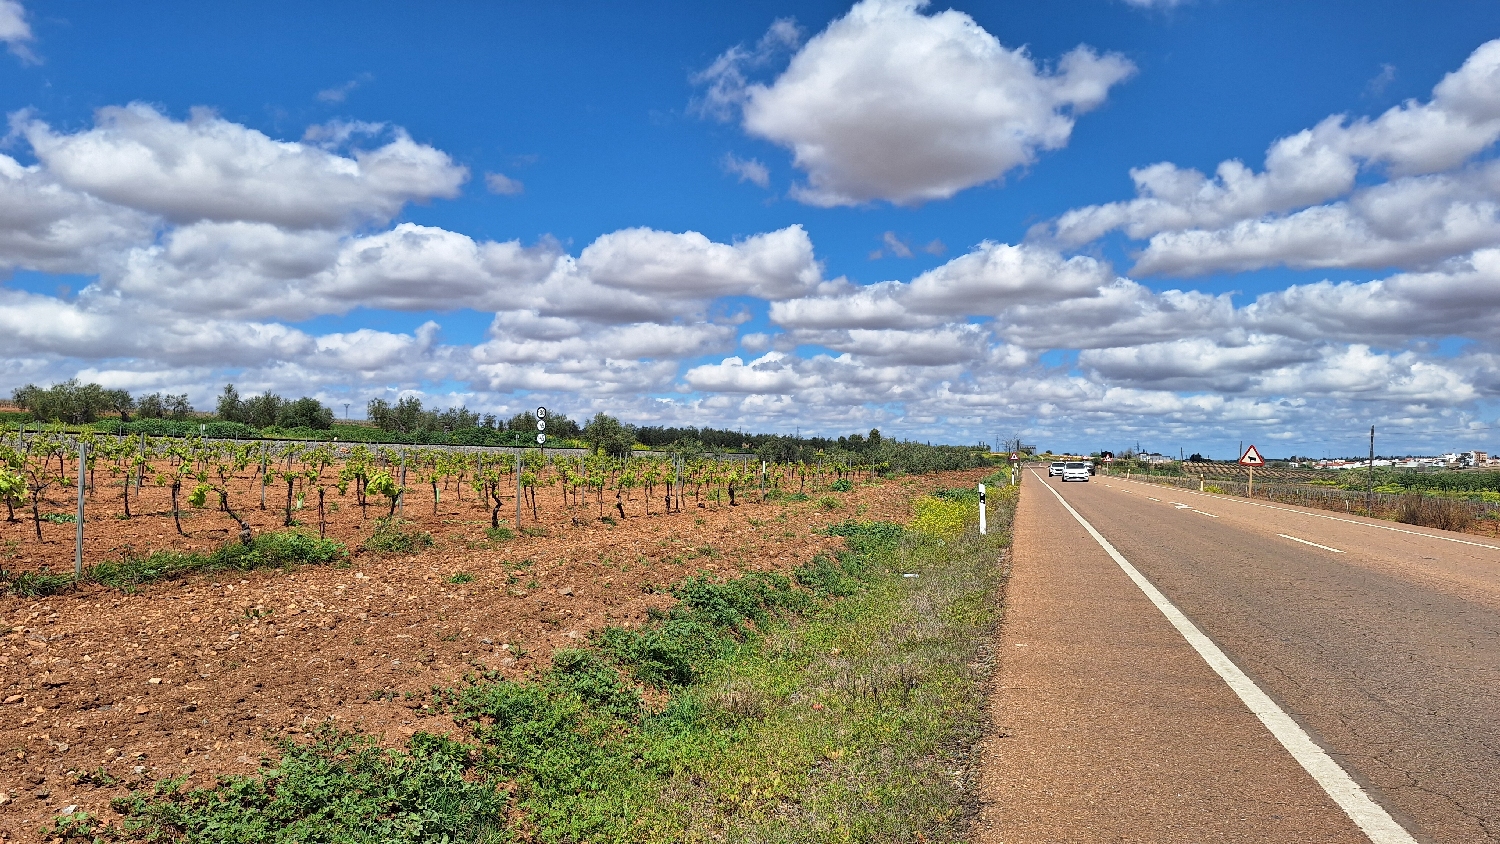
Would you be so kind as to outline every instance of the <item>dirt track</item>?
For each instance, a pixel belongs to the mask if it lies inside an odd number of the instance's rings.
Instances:
[[[823,524],[848,518],[905,520],[911,497],[929,489],[970,483],[986,472],[975,471],[857,486],[834,511],[819,509],[815,502],[695,508],[669,515],[634,516],[613,526],[593,520],[576,527],[556,508],[541,511],[549,537],[522,537],[493,544],[483,539],[489,516],[471,501],[444,503],[437,515],[413,493],[406,514],[438,539],[437,548],[414,557],[356,556],[350,567],[220,576],[159,584],[129,596],[95,586],[45,599],[0,598],[0,629],[15,628],[0,640],[0,715],[0,793],[0,836],[27,840],[60,809],[73,804],[109,817],[108,798],[125,790],[74,783],[66,772],[105,770],[126,780],[194,772],[194,782],[253,769],[273,737],[293,735],[324,719],[361,727],[395,742],[417,730],[444,732],[451,724],[404,705],[400,694],[455,682],[479,666],[517,677],[546,662],[555,648],[578,642],[605,624],[631,624],[671,598],[655,591],[697,571],[729,576],[745,570],[786,569],[841,541],[816,534]],[[225,541],[228,517],[204,514],[186,524],[204,548]],[[171,520],[158,514],[107,524],[173,542]],[[355,542],[369,532],[346,509],[336,536]],[[279,514],[253,510],[258,529],[279,525]],[[48,536],[71,556],[71,525],[52,525],[69,530],[66,538]],[[447,583],[459,571],[473,575],[472,583]]]

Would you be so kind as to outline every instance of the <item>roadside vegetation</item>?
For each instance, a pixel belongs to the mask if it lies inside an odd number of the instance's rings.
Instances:
[[[1298,505],[1392,520],[1413,525],[1493,536],[1500,530],[1500,472],[1476,470],[1419,472],[1386,468],[1332,470],[1270,467],[1255,470],[1255,497]],[[1247,475],[1244,468],[1234,464],[1185,461],[1159,464],[1117,460],[1110,467],[1110,473],[1191,488],[1217,494],[1245,494]]]
[[[485,673],[411,699],[411,707],[452,716],[456,738],[417,733],[401,748],[381,748],[366,736],[325,725],[301,742],[285,741],[255,776],[226,778],[213,788],[184,791],[182,781],[139,782],[112,806],[119,816],[107,820],[81,812],[59,817],[46,833],[63,839],[229,842],[510,842],[935,842],[963,840],[973,802],[968,755],[982,733],[982,697],[990,671],[989,642],[998,617],[1015,489],[1002,486],[992,477],[990,536],[976,535],[974,493],[956,489],[918,500],[910,524],[845,520],[827,528],[846,548],[808,560],[789,574],[753,573],[730,579],[690,576],[671,589],[677,603],[638,628],[606,627],[581,648],[558,651],[547,668],[520,682]]]

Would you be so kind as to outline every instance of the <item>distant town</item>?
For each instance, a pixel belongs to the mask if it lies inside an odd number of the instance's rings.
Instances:
[[[1446,469],[1500,468],[1500,456],[1493,457],[1486,451],[1472,450],[1460,452],[1452,452],[1434,456],[1377,456],[1373,461],[1373,467],[1418,471],[1431,471]],[[1294,457],[1286,459],[1269,459],[1269,463],[1290,468],[1314,468],[1334,470],[1369,468],[1372,464],[1368,458],[1316,459]],[[1197,453],[1185,459],[1153,452],[1134,453],[1126,450],[1120,457],[1152,465],[1182,462],[1213,462]],[[1116,457],[1112,452],[1099,452],[1092,456],[1108,461]]]

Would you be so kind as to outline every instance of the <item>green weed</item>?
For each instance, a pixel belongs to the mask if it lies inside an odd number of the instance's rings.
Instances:
[[[210,573],[227,570],[248,571],[260,568],[282,568],[298,565],[324,565],[342,562],[347,558],[347,551],[341,543],[298,531],[280,531],[259,534],[248,547],[240,542],[229,543],[210,553],[162,551],[143,556],[126,553],[117,560],[98,563],[85,569],[85,579],[121,591],[130,592],[142,585],[197,573]]]
[[[75,581],[72,574],[53,573],[45,568],[39,571],[8,575],[10,592],[22,597],[44,597],[60,593],[74,586]]]
[[[430,533],[407,528],[407,523],[400,520],[387,518],[379,520],[372,535],[364,541],[362,547],[366,550],[383,553],[402,554],[411,554],[432,546],[434,541]]]
[[[124,816],[122,833],[151,841],[187,840],[217,844],[250,844],[292,842],[499,842],[513,840],[503,827],[511,796],[479,772],[482,756],[474,748],[439,736],[417,733],[403,750],[381,750],[372,739],[324,726],[305,744],[282,742],[280,760],[254,775],[222,778],[217,787],[180,792],[181,780],[167,780],[149,792],[136,792],[112,802],[113,808]]]

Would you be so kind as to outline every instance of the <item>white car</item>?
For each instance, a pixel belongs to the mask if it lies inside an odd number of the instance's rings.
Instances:
[[[1072,481],[1079,481],[1088,482],[1090,475],[1089,468],[1087,463],[1079,461],[1070,461],[1063,464],[1062,475],[1063,482]]]
[[[1066,464],[1060,461],[1051,463],[1049,467],[1049,477],[1062,475]]]

